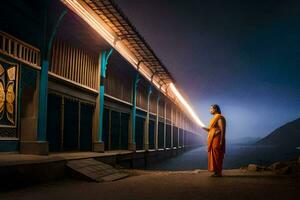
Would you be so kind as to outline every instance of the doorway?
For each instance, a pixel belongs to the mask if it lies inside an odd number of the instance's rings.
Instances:
[[[93,105],[79,101],[78,99],[74,99],[49,92],[48,97],[47,127],[47,139],[49,143],[49,152],[74,151],[92,151],[92,129]]]
[[[105,146],[105,150],[127,150],[128,148],[128,134],[129,114],[114,110],[109,109],[105,109],[104,113],[103,130]]]

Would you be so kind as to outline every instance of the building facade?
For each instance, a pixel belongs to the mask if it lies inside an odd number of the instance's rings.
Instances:
[[[47,154],[52,152],[75,151],[93,151],[100,152],[114,150],[141,150],[175,148],[201,144],[202,140],[199,134],[199,127],[185,110],[176,97],[170,92],[168,85],[174,80],[148,45],[113,1],[109,0],[73,0],[37,1],[14,0],[3,2],[3,10],[0,14],[1,18],[0,47],[0,152],[16,152],[28,154]],[[102,26],[106,28],[118,39],[110,42],[109,37],[102,33]]]

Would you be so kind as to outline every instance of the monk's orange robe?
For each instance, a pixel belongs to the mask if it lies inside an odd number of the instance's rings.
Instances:
[[[218,125],[218,120],[222,118],[225,120],[223,116],[219,114],[216,114],[212,119],[208,128],[209,128],[208,139],[208,170],[212,172],[216,172],[220,175],[222,174],[223,158],[224,158],[225,150],[225,134],[224,132],[224,137],[222,139],[222,144],[223,142],[222,149],[220,145],[221,137],[221,132],[216,135],[215,134],[216,131],[220,130],[220,129]],[[225,132],[225,128],[224,126],[224,130]]]

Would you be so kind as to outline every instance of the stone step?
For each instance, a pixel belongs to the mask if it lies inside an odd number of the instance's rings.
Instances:
[[[121,172],[113,167],[102,162],[96,160],[92,158],[88,158],[90,159],[84,159],[72,160],[67,162],[67,167],[71,169],[89,179],[96,182],[111,181],[113,181],[128,177],[130,175],[129,174]]]

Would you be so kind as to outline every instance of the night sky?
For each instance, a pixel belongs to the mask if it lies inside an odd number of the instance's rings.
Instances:
[[[173,0],[115,0],[119,6],[167,67],[175,79],[177,84],[184,94],[188,96],[191,103],[202,120],[207,124],[210,118],[209,109],[211,104],[216,103],[220,105],[228,124],[227,139],[236,139],[246,137],[262,137],[268,134],[276,128],[287,122],[300,117],[300,1],[252,1],[229,1]]]

